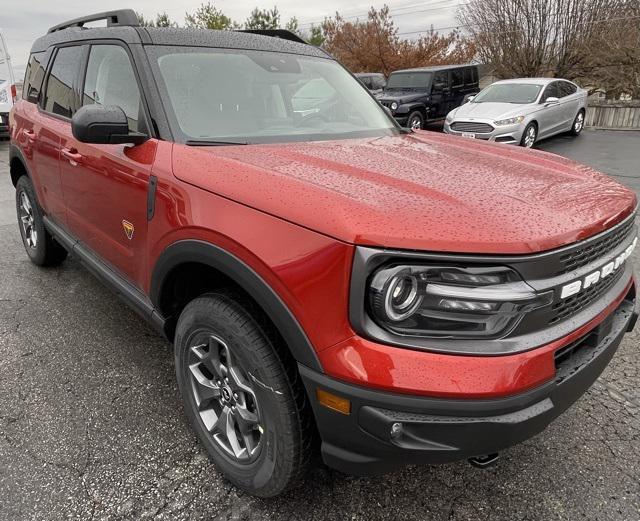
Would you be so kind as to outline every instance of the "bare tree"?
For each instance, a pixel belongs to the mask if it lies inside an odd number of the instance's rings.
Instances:
[[[593,76],[596,69],[605,66],[594,58],[614,50],[613,34],[623,28],[623,33],[616,36],[626,42],[638,36],[638,18],[632,18],[638,14],[639,0],[472,0],[460,9],[458,17],[474,38],[481,61],[493,65],[497,77],[515,77],[548,76],[575,79]],[[625,59],[622,51],[606,57],[610,65],[618,60]],[[630,61],[622,62],[632,67],[633,56]]]

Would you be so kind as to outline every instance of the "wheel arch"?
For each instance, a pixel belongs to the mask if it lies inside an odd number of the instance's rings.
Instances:
[[[21,150],[16,145],[11,145],[9,152],[9,161],[11,181],[14,187],[16,187],[19,178],[25,175],[31,177],[28,170],[27,163]]]
[[[172,341],[178,316],[185,304],[193,298],[212,289],[231,286],[240,290],[259,306],[278,332],[297,362],[315,370],[324,372],[314,349],[304,330],[288,307],[268,283],[254,270],[238,257],[215,245],[201,240],[180,240],[167,247],[159,257],[152,272],[150,290],[150,298],[153,305],[165,318],[165,335]],[[185,284],[185,280],[194,285],[191,289]]]

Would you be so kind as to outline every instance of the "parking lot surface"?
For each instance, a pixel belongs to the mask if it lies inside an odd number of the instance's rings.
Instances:
[[[539,436],[503,453],[497,466],[481,471],[465,463],[413,468],[376,478],[352,478],[318,467],[303,487],[275,500],[259,500],[241,493],[222,479],[199,446],[186,421],[175,382],[172,359],[166,343],[71,258],[56,269],[39,269],[31,264],[23,250],[15,216],[14,193],[8,174],[8,144],[2,141],[0,151],[0,520],[100,519],[367,520],[462,520],[466,519],[545,520],[555,519],[640,520],[640,328],[626,337],[616,357],[587,395]],[[560,137],[541,143],[538,147],[569,156],[616,176],[620,181],[640,191],[639,132],[586,132],[577,139]]]

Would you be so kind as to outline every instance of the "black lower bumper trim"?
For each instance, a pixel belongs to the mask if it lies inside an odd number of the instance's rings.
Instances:
[[[604,331],[599,326],[583,338],[574,355],[566,357],[558,364],[558,378],[530,391],[503,399],[485,400],[456,400],[411,396],[378,391],[348,384],[301,366],[300,371],[311,400],[322,441],[322,455],[326,464],[348,474],[361,475],[381,474],[409,464],[450,462],[497,452],[527,439],[544,430],[549,423],[572,404],[593,384],[612,358],[629,326],[634,324],[637,317],[634,300],[625,300],[603,325]],[[351,415],[343,415],[323,407],[315,399],[317,387],[351,399]]]

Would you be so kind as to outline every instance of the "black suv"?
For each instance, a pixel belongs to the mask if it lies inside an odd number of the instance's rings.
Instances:
[[[362,73],[355,73],[354,76],[370,91],[374,94],[378,94],[382,93],[384,88],[386,84],[386,79],[383,73],[372,73],[364,72]]]
[[[427,122],[443,119],[449,111],[461,105],[466,97],[479,93],[478,72],[477,65],[450,65],[400,70],[390,74],[385,88],[379,99],[382,104],[390,109],[397,122],[401,125],[415,130],[423,128]]]

